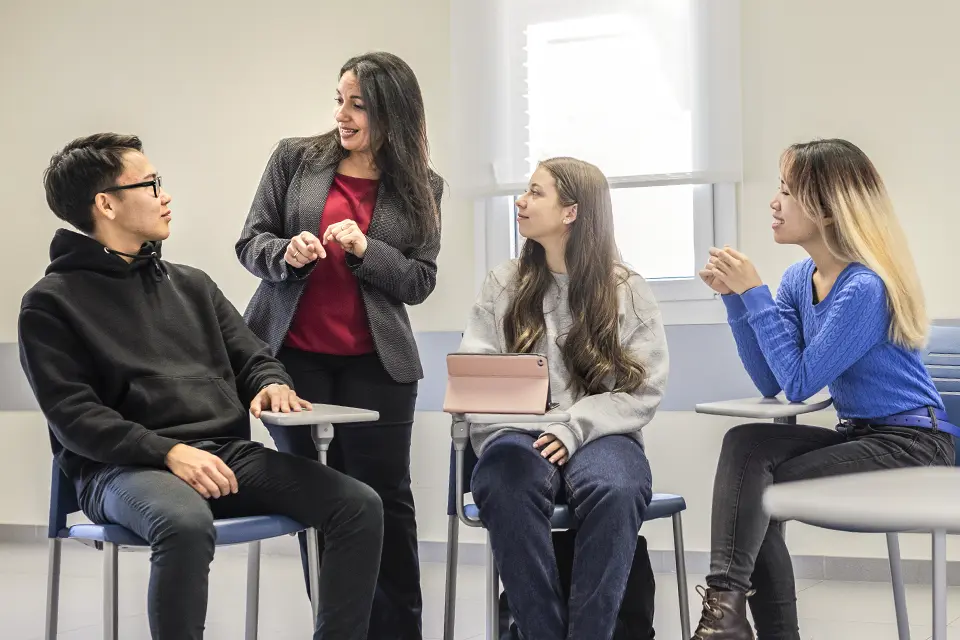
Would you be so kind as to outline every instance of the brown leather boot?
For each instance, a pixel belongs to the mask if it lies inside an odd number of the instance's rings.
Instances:
[[[691,640],[754,640],[754,634],[751,626],[746,616],[747,594],[742,592],[719,590],[697,586],[697,590],[703,598],[703,610],[700,622]]]

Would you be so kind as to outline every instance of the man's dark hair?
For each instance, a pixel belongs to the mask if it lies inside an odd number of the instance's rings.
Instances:
[[[92,233],[94,229],[94,218],[91,206],[96,194],[113,185],[123,171],[123,155],[130,151],[142,151],[142,141],[136,136],[111,133],[99,133],[74,140],[53,156],[43,178],[47,203],[56,216],[85,233]]]

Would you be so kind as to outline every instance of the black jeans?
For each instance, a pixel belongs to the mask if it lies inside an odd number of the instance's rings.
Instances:
[[[209,501],[169,471],[143,467],[106,466],[87,478],[79,501],[86,515],[96,523],[123,525],[147,541],[152,549],[148,599],[148,615],[152,638],[156,640],[200,640],[203,636],[206,611],[209,564],[213,558],[215,538],[214,519],[258,515],[284,515],[324,532],[326,545],[320,577],[321,607],[314,638],[364,640],[375,589],[382,535],[382,512],[379,497],[368,487],[316,462],[283,454],[248,441],[233,441],[226,443],[190,443],[221,458],[236,475],[239,493]]]
[[[763,492],[770,484],[851,473],[919,466],[952,465],[954,461],[954,441],[949,434],[921,428],[875,426],[862,426],[846,434],[833,430],[816,427],[764,423],[742,425],[730,430],[725,436],[717,469],[713,495],[711,572],[707,579],[709,587],[745,592],[753,588],[756,592],[749,601],[760,640],[799,639],[794,578],[791,561],[780,527],[765,514],[761,502]]]
[[[335,404],[378,411],[381,419],[373,423],[335,425],[335,434],[328,456],[329,466],[372,487],[383,501],[384,537],[379,576],[367,637],[371,640],[422,640],[422,602],[415,508],[411,485],[410,454],[412,432],[418,384],[399,384],[391,379],[375,354],[360,356],[330,356],[283,348],[277,356],[293,379],[298,395],[312,402]],[[308,430],[295,427],[270,427],[269,431],[279,450],[316,460],[317,452]],[[306,573],[306,538],[301,536],[301,553]],[[324,547],[324,539],[320,535],[320,548]]]

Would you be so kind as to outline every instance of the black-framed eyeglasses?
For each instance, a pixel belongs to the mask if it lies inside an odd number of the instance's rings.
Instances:
[[[159,197],[159,193],[162,186],[162,178],[158,174],[153,180],[126,185],[115,186],[106,188],[100,191],[101,193],[105,193],[131,189],[145,187],[152,187],[155,198]]]

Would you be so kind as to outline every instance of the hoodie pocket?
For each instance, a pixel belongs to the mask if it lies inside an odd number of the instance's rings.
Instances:
[[[246,412],[236,391],[221,377],[149,376],[130,380],[127,392],[116,409],[128,419],[137,422],[151,429],[159,429],[208,422],[225,423],[245,416]]]

